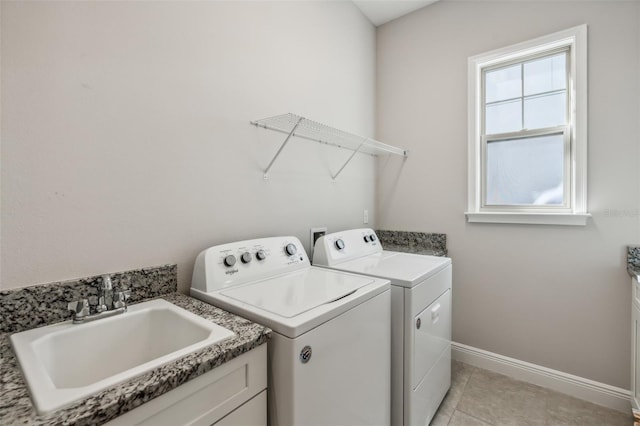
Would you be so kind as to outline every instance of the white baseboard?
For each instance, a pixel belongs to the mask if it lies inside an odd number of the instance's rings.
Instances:
[[[603,406],[629,414],[631,407],[630,401],[631,395],[630,391],[541,366],[458,343],[452,341],[452,358],[459,361],[475,366],[556,391]]]

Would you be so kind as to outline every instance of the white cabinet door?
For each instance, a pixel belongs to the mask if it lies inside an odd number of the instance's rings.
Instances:
[[[207,426],[218,421],[262,391],[267,388],[267,345],[265,344],[237,357],[206,373],[114,419],[107,424],[111,426],[129,426],[134,424],[141,426],[175,426],[180,425]],[[263,414],[266,420],[266,408]]]

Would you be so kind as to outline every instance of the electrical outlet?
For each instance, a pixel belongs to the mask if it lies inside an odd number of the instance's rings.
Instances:
[[[310,255],[310,259],[313,259],[313,255],[315,243],[317,239],[323,236],[327,233],[327,228],[325,227],[317,227],[313,228],[310,228],[310,249],[309,251]]]
[[[369,214],[367,209],[364,209],[363,214],[363,222],[364,224],[368,224],[369,222]]]

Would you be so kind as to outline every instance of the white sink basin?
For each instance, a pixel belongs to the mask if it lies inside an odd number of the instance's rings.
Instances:
[[[30,330],[12,335],[10,339],[25,378],[38,413],[45,414],[118,383],[134,377],[189,353],[221,341],[234,335],[231,331],[161,299],[129,305],[128,311],[122,314],[82,324],[74,324],[70,321]]]

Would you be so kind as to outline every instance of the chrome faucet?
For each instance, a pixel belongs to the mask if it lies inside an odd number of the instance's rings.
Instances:
[[[96,312],[102,312],[110,310],[113,306],[113,289],[111,279],[109,275],[102,275],[102,284],[100,288],[100,295],[98,300],[98,304],[96,308]]]
[[[112,282],[109,275],[102,275],[102,283],[100,287],[98,301],[95,310],[96,314],[90,314],[90,305],[88,299],[81,299],[77,301],[73,301],[68,304],[68,310],[73,311],[73,323],[75,324],[87,322],[123,313],[127,311],[127,301],[131,295],[130,290],[114,292]]]

